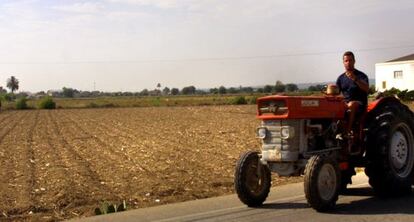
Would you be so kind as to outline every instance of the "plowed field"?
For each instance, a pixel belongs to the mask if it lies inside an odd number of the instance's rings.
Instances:
[[[258,148],[260,143],[255,137],[255,130],[259,123],[255,118],[255,106],[221,106],[219,107],[179,107],[100,109],[92,109],[12,111],[0,113],[0,220],[58,220],[94,215],[93,210],[104,201],[119,203],[125,200],[129,208],[141,208],[156,205],[228,194],[233,192],[233,175],[235,163],[241,153],[246,150]],[[274,184],[287,182],[301,178],[274,178]]]

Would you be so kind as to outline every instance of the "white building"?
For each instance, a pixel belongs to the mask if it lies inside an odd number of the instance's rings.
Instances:
[[[375,79],[376,85],[376,89],[379,91],[383,91],[388,90],[394,87],[400,90],[414,90],[414,54],[410,55],[388,61],[383,63],[377,63],[375,66],[376,72],[375,70],[376,75]]]

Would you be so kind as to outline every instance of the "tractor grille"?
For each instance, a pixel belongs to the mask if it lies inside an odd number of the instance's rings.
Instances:
[[[299,151],[301,136],[301,129],[302,120],[267,120],[262,122],[262,126],[260,128],[266,128],[266,136],[263,140],[262,147],[262,160],[268,162],[290,162],[298,160]]]

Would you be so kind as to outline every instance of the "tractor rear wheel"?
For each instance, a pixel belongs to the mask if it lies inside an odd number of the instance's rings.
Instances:
[[[369,179],[369,183],[373,188],[376,194],[382,197],[408,194],[412,192],[411,186],[413,181],[414,173],[414,120],[414,116],[410,110],[404,105],[394,102],[382,107],[372,121],[367,139],[367,155],[369,162],[366,167],[365,171]]]
[[[242,154],[236,165],[235,176],[235,189],[240,200],[245,204],[250,207],[256,207],[261,206],[266,199],[270,191],[271,183],[271,173],[267,165],[261,165],[259,157],[258,152],[253,151],[249,151],[243,154]]]
[[[338,198],[340,188],[341,184],[341,180],[339,167],[337,162],[334,158],[327,156],[315,155],[309,159],[305,169],[304,186],[305,194],[309,205],[317,211],[322,212],[332,209],[335,205]]]

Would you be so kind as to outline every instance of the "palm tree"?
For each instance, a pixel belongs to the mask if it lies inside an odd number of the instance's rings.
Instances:
[[[0,94],[4,94],[7,93],[7,89],[6,91],[1,85],[0,88]]]
[[[10,89],[12,93],[15,93],[13,92],[19,89],[19,83],[18,79],[13,76],[10,76],[12,77],[8,79],[7,82],[7,88],[9,88]]]
[[[156,93],[159,95],[160,93],[161,95],[161,89],[160,91],[161,87],[161,85],[159,82],[156,87],[157,87]]]

